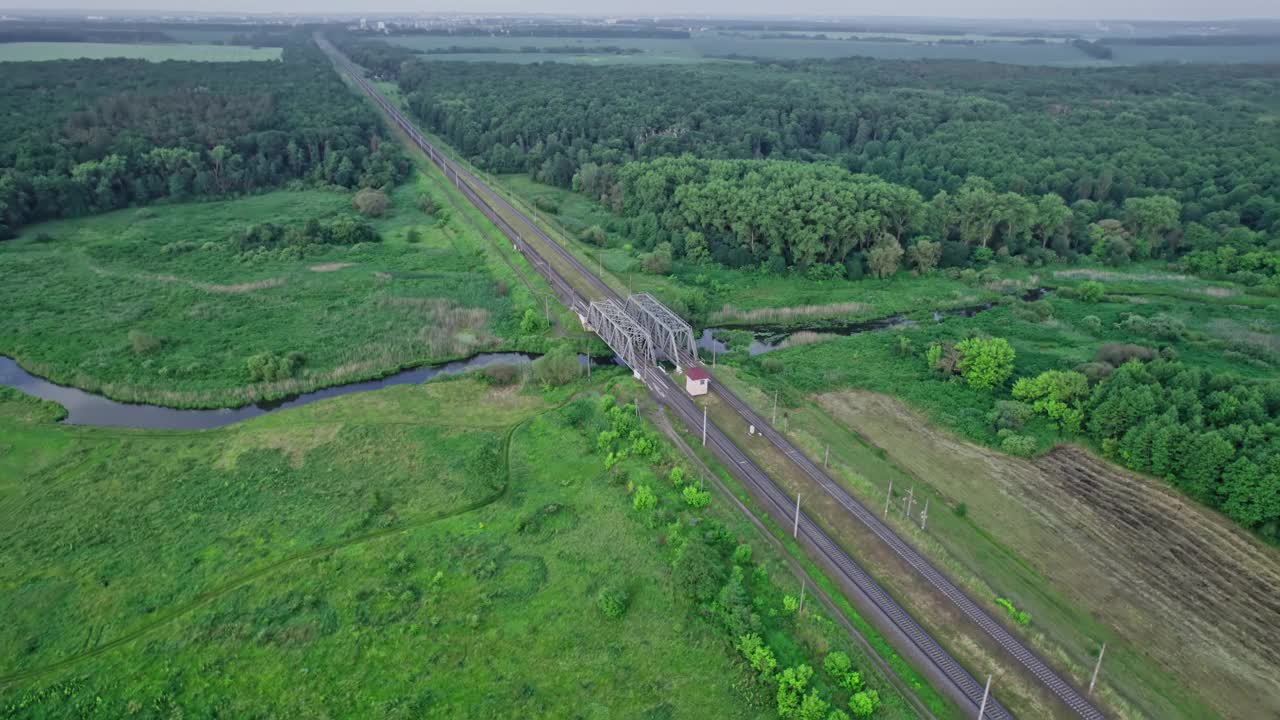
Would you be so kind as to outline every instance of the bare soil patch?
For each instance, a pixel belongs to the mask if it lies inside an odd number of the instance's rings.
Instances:
[[[865,391],[820,396],[822,406],[873,444],[885,449],[897,464],[945,494],[967,502],[971,519],[1037,569],[1064,595],[1127,640],[1133,647],[1200,695],[1227,718],[1275,717],[1280,709],[1280,555],[1225,519],[1185,498],[1159,480],[1135,475],[1073,447],[1061,447],[1036,460],[1019,460],[958,439],[934,427],[893,398]]]
[[[332,272],[353,266],[353,263],[343,262],[335,262],[333,263],[328,263],[309,266],[310,271],[319,273]]]

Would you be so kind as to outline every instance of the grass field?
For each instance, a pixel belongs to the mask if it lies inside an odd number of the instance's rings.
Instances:
[[[676,527],[694,521],[716,525],[756,550],[742,564],[767,638],[784,667],[802,661],[818,667],[826,650],[846,648],[885,703],[877,718],[910,718],[901,700],[819,609],[797,616],[782,611],[783,592],[792,590],[783,563],[738,515],[718,500],[702,512],[685,510],[662,465],[629,458],[606,477],[594,436],[603,418],[598,394],[578,384],[552,392],[499,388],[467,378],[339,398],[211,432],[145,432],[52,426],[48,409],[8,393],[0,394],[2,539],[0,644],[15,651],[0,658],[0,706],[7,717],[122,717],[130,715],[312,715],[318,708],[340,717],[772,717],[773,693],[761,688],[710,615],[687,603],[670,583]],[[627,494],[640,483],[657,491],[660,523],[646,523]],[[623,616],[613,619],[597,608],[597,595],[606,587],[626,590]],[[833,700],[841,695],[820,671],[813,684]]]
[[[486,37],[392,36],[387,40],[418,50],[441,49],[457,46],[467,48],[498,48],[514,51],[524,47],[609,46],[639,49],[643,53],[628,55],[483,53],[431,54],[429,59],[510,62],[570,62],[614,64],[689,63],[730,56],[784,60],[823,59],[858,56],[885,59],[956,59],[1016,64],[1079,67],[1175,62],[1275,62],[1280,59],[1280,44],[1248,46],[1115,46],[1113,60],[1095,60],[1061,40],[1049,39],[1041,43],[1025,43],[997,38],[977,36],[963,38],[974,41],[971,45],[938,41],[958,38],[917,35],[900,35],[905,42],[860,39],[851,34],[830,33],[827,39],[792,37],[760,37],[758,33],[732,33],[712,31],[694,33],[687,39],[636,38]]]
[[[0,43],[0,62],[19,62],[82,59],[129,58],[158,62],[169,60],[215,62],[252,61],[275,61],[281,58],[282,50],[278,48],[255,48],[244,46],[187,44],[133,44],[54,42]]]
[[[442,219],[419,212],[416,202],[424,192],[449,209],[453,190],[435,176],[420,174],[393,192],[390,211],[373,222],[385,240],[351,247],[312,246],[301,252],[238,253],[227,245],[231,234],[261,221],[286,225],[352,214],[350,194],[324,191],[281,191],[231,201],[168,205],[27,227],[21,238],[0,245],[0,268],[9,281],[0,293],[8,310],[0,321],[0,350],[39,375],[121,399],[179,406],[221,407],[377,376],[403,367],[456,358],[495,348],[540,349],[545,340],[540,334],[521,337],[518,314],[536,303],[532,291],[461,212]],[[294,351],[306,360],[290,379],[254,381],[247,359],[263,352],[282,357]],[[418,243],[406,241],[411,228],[421,236]]]

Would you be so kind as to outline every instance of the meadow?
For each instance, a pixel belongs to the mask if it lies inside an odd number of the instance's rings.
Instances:
[[[135,44],[60,42],[25,42],[0,44],[0,62],[32,62],[77,59],[129,58],[146,60],[151,62],[176,61],[221,62],[254,61],[269,61],[280,60],[282,53],[281,48],[256,48],[245,46],[190,44]]]
[[[595,433],[633,414],[609,414],[602,388],[629,396],[635,389],[602,373],[591,387],[578,382],[551,391],[496,385],[470,377],[338,398],[214,431],[159,432],[55,426],[56,408],[0,391],[2,556],[1,644],[16,650],[0,660],[0,706],[7,717],[104,717],[182,715],[308,714],[319,706],[344,717],[772,717],[775,694],[740,657],[711,609],[685,596],[676,551],[696,523],[734,552],[711,556],[752,594],[756,623],[782,668],[803,662],[820,669],[810,685],[835,702],[848,697],[821,668],[826,653],[846,651],[866,684],[880,694],[882,719],[912,717],[901,697],[814,602],[801,615],[785,608],[793,588],[784,559],[718,496],[708,507],[690,508],[667,477],[675,457],[660,445],[606,468]],[[655,499],[641,510],[634,497],[645,492]]]
[[[867,57],[883,59],[940,59],[1070,67],[1097,67],[1175,62],[1275,62],[1280,59],[1280,45],[1115,46],[1112,60],[1093,59],[1062,40],[1049,39],[1032,43],[978,36],[962,38],[972,43],[938,42],[957,38],[907,34],[892,42],[831,32],[824,40],[811,37],[761,37],[759,33],[703,32],[695,32],[687,39],[637,38],[498,37],[390,36],[386,40],[418,51],[441,50],[453,47],[478,49],[474,53],[429,54],[431,60],[484,61],[516,63],[559,62],[606,64],[643,64],[704,62],[731,57],[785,60]],[[585,48],[611,46],[638,49],[641,53],[625,55],[526,53],[511,52],[527,47],[558,48],[577,46]],[[487,53],[479,50],[496,47],[509,52]]]
[[[0,247],[0,267],[9,281],[1,292],[8,311],[0,321],[0,350],[43,377],[120,399],[184,407],[232,406],[387,374],[399,369],[500,348],[542,349],[542,328],[522,336],[519,313],[534,304],[533,287],[510,266],[468,216],[453,211],[451,189],[434,176],[419,174],[391,193],[388,211],[369,222],[382,236],[381,242],[237,251],[234,236],[255,224],[301,225],[308,221],[323,223],[354,215],[351,193],[322,190],[284,190],[227,201],[161,205],[36,225]],[[252,358],[289,358],[292,372],[265,377],[253,374]],[[442,209],[427,215],[418,206],[423,196]]]

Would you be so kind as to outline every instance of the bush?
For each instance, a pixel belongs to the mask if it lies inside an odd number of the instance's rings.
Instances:
[[[1029,404],[1017,401],[997,401],[994,408],[989,415],[990,420],[997,431],[1005,429],[1014,430],[1021,430],[1027,421],[1031,419],[1034,413],[1034,408]]]
[[[679,487],[685,482],[685,474],[682,468],[678,466],[674,466],[669,473],[669,479],[673,486]]]
[[[554,214],[558,214],[560,210],[560,205],[554,199],[544,196],[539,196],[534,199],[534,203],[535,208],[543,212]]]
[[[603,228],[598,225],[592,225],[581,232],[580,239],[586,242],[602,247],[606,245],[607,240],[607,236]]]
[[[548,330],[550,326],[544,315],[531,308],[527,308],[521,318],[520,325],[520,332],[525,335],[533,335],[542,333]]]
[[[511,364],[496,364],[487,366],[481,371],[481,376],[488,384],[498,386],[508,386],[517,383],[521,376],[521,367]]]
[[[998,434],[1001,450],[1008,454],[1020,457],[1029,457],[1035,453],[1037,446],[1036,439],[1032,436],[1020,435],[1008,430],[1002,430]]]
[[[684,500],[689,507],[696,509],[700,509],[709,505],[711,500],[711,493],[708,491],[703,491],[692,485],[686,485],[681,492]]]
[[[1102,320],[1097,316],[1093,315],[1089,315],[1082,318],[1082,323],[1086,330],[1092,334],[1098,334],[1102,328]]]
[[[540,384],[551,386],[562,386],[576,379],[582,370],[574,350],[566,345],[559,345],[546,354],[533,362],[531,368],[533,378]]]
[[[1140,345],[1125,343],[1108,343],[1099,347],[1095,357],[1098,362],[1117,368],[1132,360],[1138,360],[1145,363],[1155,359],[1157,354],[1154,349]]]
[[[366,188],[357,192],[353,198],[353,205],[358,212],[369,217],[379,217],[385,213],[389,203],[388,197],[383,191]]]
[[[957,366],[962,376],[971,387],[981,390],[993,389],[1003,384],[1013,372],[1015,353],[1008,341],[1002,338],[970,338],[957,344],[956,349],[961,354]]]
[[[849,704],[852,715],[857,718],[867,718],[872,716],[876,711],[880,705],[880,700],[877,692],[873,689],[868,689],[856,693],[851,696]]]
[[[873,275],[881,279],[887,278],[897,272],[904,253],[901,246],[897,240],[891,236],[885,236],[867,255],[867,264]]]
[[[736,546],[732,555],[733,562],[738,565],[745,565],[751,562],[753,553],[751,545],[743,543]]]
[[[416,244],[422,242],[422,233],[415,227],[408,230],[405,237],[406,241],[411,244]]]
[[[954,507],[953,511],[955,515],[962,518],[967,516],[967,503],[961,502]]]
[[[625,588],[615,585],[603,587],[597,594],[597,607],[607,618],[614,619],[621,618],[627,610],[629,601],[629,593]]]
[[[284,356],[279,356],[271,352],[266,352],[251,356],[246,362],[251,381],[278,381],[293,377],[296,372],[305,362],[305,358],[301,353],[291,352]]]
[[[435,215],[440,209],[439,205],[429,194],[423,193],[418,196],[417,205],[421,212],[428,215]]]
[[[657,275],[665,275],[670,273],[672,269],[672,257],[670,244],[666,243],[662,243],[652,252],[645,255],[642,262],[642,267],[646,272]]]
[[[1101,282],[1089,280],[1081,284],[1078,291],[1079,298],[1083,301],[1089,303],[1096,303],[1101,301],[1105,295],[1105,287]]]
[[[762,369],[770,373],[779,373],[784,369],[785,365],[780,359],[772,357],[765,357],[760,364]]]

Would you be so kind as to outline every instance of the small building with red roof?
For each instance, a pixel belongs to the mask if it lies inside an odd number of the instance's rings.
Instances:
[[[708,392],[710,376],[705,370],[699,367],[690,367],[686,373],[686,391],[691,396],[697,396],[704,395]]]

